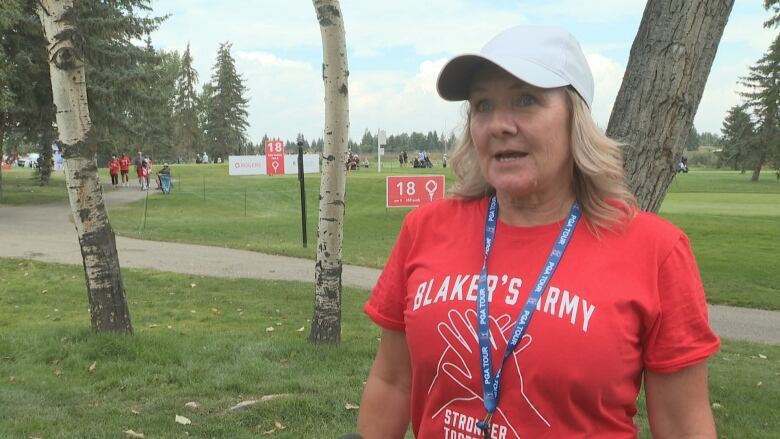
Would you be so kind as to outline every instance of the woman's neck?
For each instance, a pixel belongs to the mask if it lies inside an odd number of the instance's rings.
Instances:
[[[559,221],[566,217],[575,199],[574,191],[558,191],[550,195],[536,194],[518,198],[499,193],[497,195],[499,206],[499,219],[506,224],[525,227],[549,224]]]

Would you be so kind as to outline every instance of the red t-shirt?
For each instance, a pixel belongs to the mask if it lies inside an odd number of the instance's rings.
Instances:
[[[108,165],[109,171],[111,175],[115,175],[119,173],[120,167],[120,161],[115,159],[116,160],[109,160]]]
[[[128,171],[131,163],[131,161],[129,157],[125,155],[120,160],[120,169],[123,171]]]
[[[678,228],[652,214],[640,213],[623,232],[605,232],[599,240],[589,232],[585,218],[579,223],[558,268],[539,303],[525,336],[503,367],[499,407],[493,418],[491,438],[591,437],[608,438],[635,438],[637,431],[633,423],[643,370],[672,372],[704,360],[719,349],[719,339],[709,327],[704,292],[689,241]],[[486,198],[472,201],[444,200],[416,209],[407,216],[389,260],[364,310],[380,327],[405,332],[412,364],[411,419],[416,437],[483,437],[475,422],[484,418],[476,328],[476,288],[482,264]],[[489,313],[495,347],[492,354],[494,374],[516,320],[562,227],[559,223],[535,227],[515,227],[498,222],[494,247],[488,262]]]

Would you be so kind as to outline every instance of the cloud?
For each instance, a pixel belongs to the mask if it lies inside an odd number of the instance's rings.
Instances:
[[[646,1],[642,0],[592,0],[588,1],[576,0],[560,0],[544,2],[542,5],[533,8],[534,15],[538,15],[548,19],[557,17],[575,20],[580,23],[612,23],[633,16],[641,15],[644,9]]]
[[[592,73],[594,77],[595,89],[592,113],[594,118],[601,127],[606,128],[614,103],[616,97],[622,82],[625,67],[609,58],[598,53],[587,53],[586,57],[591,67]]]

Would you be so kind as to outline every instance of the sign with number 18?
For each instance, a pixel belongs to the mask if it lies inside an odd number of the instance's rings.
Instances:
[[[386,207],[414,207],[432,202],[436,200],[444,198],[445,190],[445,177],[442,175],[428,175],[426,176],[388,176],[386,179]]]

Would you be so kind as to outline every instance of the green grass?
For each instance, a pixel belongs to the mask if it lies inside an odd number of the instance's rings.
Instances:
[[[320,177],[308,174],[305,178],[308,248],[302,246],[300,189],[296,176],[260,176],[228,177],[226,165],[195,165],[175,166],[173,170],[175,188],[170,196],[149,198],[145,228],[143,227],[144,201],[111,209],[110,214],[112,225],[118,234],[145,239],[195,243],[230,247],[291,256],[313,258],[315,254]],[[382,267],[399,231],[403,218],[409,210],[405,208],[385,209],[385,177],[388,173],[377,174],[376,169],[349,173],[347,180],[343,259],[346,263],[375,267]],[[419,174],[439,174],[441,170],[427,170],[406,168],[407,172]],[[390,174],[401,174],[396,167]]]
[[[90,438],[123,437],[122,431],[131,429],[152,438],[192,437],[256,437],[280,423],[287,428],[272,437],[335,437],[355,429],[356,411],[344,409],[346,403],[359,404],[362,387],[376,349],[378,332],[360,311],[368,293],[351,289],[344,292],[342,345],[334,348],[314,348],[307,342],[313,299],[313,286],[299,283],[206,278],[147,271],[123,270],[135,332],[133,337],[97,335],[90,332],[83,272],[80,267],[0,259],[0,354],[0,438]],[[276,394],[290,395],[236,414],[227,409],[242,401]],[[186,427],[173,422],[176,414],[190,418],[194,424]],[[184,407],[189,400],[201,405],[196,411]],[[87,370],[95,362],[95,371]]]
[[[175,187],[172,195],[149,197],[144,225],[144,200],[110,209],[111,224],[119,235],[162,241],[186,242],[229,247],[291,256],[314,258],[318,212],[319,176],[306,175],[308,248],[302,246],[299,187],[296,176],[274,176],[231,177],[227,175],[227,164],[217,165],[173,165]],[[780,259],[775,245],[780,233],[780,183],[771,172],[764,172],[760,182],[749,182],[750,175],[737,172],[694,169],[690,173],[677,175],[661,208],[661,214],[683,229],[691,239],[710,302],[768,309],[780,310]],[[343,259],[345,263],[381,268],[384,264],[408,209],[385,209],[385,179],[386,175],[445,173],[449,185],[453,182],[449,169],[400,169],[394,161],[386,161],[393,166],[380,174],[373,168],[349,173],[347,180],[347,204],[345,218]],[[14,170],[4,182],[6,196],[13,204],[66,196],[64,190],[33,186],[29,176]],[[109,181],[104,169],[101,181]],[[53,186],[62,187],[61,180]]]
[[[268,437],[280,438],[333,438],[355,429],[356,411],[345,409],[345,404],[359,404],[362,386],[376,351],[378,331],[360,310],[369,293],[349,289],[344,292],[342,345],[338,347],[312,347],[307,341],[313,298],[313,287],[302,283],[220,279],[127,269],[123,270],[135,332],[132,337],[93,334],[90,330],[82,267],[0,258],[0,410],[0,438],[93,438],[122,437],[125,429],[143,433],[149,438],[208,437],[250,438],[275,428],[275,421],[285,426]],[[780,346],[725,341],[721,352],[711,360],[711,400],[721,405],[715,412],[721,438],[774,438],[780,423],[775,411],[780,402]],[[227,411],[238,402],[276,393],[289,395],[237,413]],[[193,420],[187,427],[173,422],[177,414]],[[201,405],[195,410],[184,407],[189,400]],[[636,420],[641,427],[647,425],[643,414]]]
[[[67,200],[67,194],[63,174],[58,172],[52,173],[51,184],[42,187],[34,174],[34,170],[30,168],[24,168],[14,167],[9,171],[3,169],[2,176],[2,192],[3,194],[2,205],[24,205],[46,203],[56,201]]]

